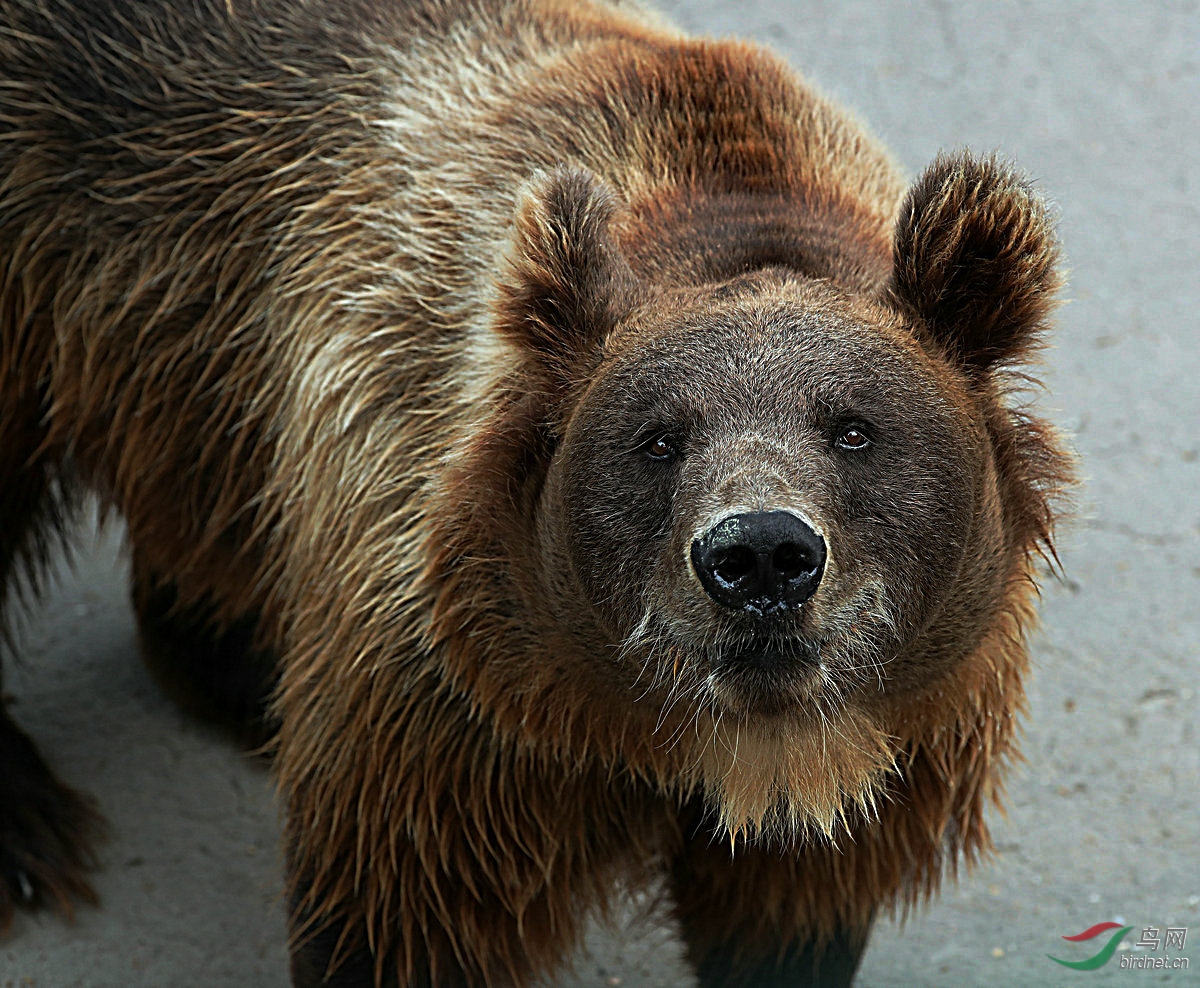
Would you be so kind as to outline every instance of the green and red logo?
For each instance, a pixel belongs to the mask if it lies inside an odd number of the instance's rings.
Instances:
[[[1071,936],[1063,936],[1062,939],[1072,942],[1081,942],[1095,939],[1101,934],[1111,930],[1117,930],[1099,951],[1091,957],[1081,961],[1070,961],[1047,955],[1051,959],[1063,966],[1077,970],[1086,971],[1096,970],[1109,962],[1122,940],[1133,928],[1132,926],[1122,926],[1115,922],[1104,922],[1094,925],[1081,933]]]

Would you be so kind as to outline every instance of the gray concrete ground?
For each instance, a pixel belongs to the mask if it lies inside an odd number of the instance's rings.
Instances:
[[[1037,643],[1023,765],[1011,781],[1008,820],[997,820],[998,856],[905,923],[881,923],[860,975],[861,986],[1200,983],[1200,658],[1200,250],[1200,6],[1196,2],[1051,4],[804,2],[713,2],[667,3],[669,14],[696,32],[746,35],[772,44],[836,98],[856,108],[914,172],[943,147],[999,148],[1019,161],[1057,201],[1072,276],[1056,349],[1048,354],[1042,405],[1076,435],[1086,477],[1079,522],[1061,538],[1067,582],[1047,587]],[[266,772],[177,713],[157,692],[137,662],[123,569],[112,537],[81,553],[78,566],[30,622],[22,665],[9,673],[16,714],[68,780],[95,793],[113,826],[98,882],[103,908],[82,910],[74,924],[22,917],[0,949],[0,986],[272,986],[286,983],[277,820]],[[670,929],[635,924],[614,934],[597,930],[564,987],[688,985]],[[1096,948],[1059,939],[1107,919],[1134,927],[1116,958],[1093,974],[1066,970],[1047,958],[1083,959]],[[1146,927],[1186,927],[1187,973],[1121,969],[1121,958],[1162,955],[1136,945]]]

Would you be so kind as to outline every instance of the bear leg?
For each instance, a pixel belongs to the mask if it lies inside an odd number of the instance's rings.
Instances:
[[[495,983],[493,979],[476,971],[470,972],[462,966],[446,934],[434,924],[429,925],[408,946],[410,953],[407,976],[401,980],[394,955],[380,958],[370,949],[366,921],[360,918],[347,923],[341,918],[315,922],[304,903],[312,884],[298,876],[292,879],[290,938],[290,975],[293,988],[373,988],[377,985],[400,986],[404,988],[461,988]],[[493,927],[499,917],[493,910],[489,918]],[[377,964],[381,973],[376,979]],[[486,921],[480,928],[488,929]]]
[[[727,945],[709,945],[704,955],[696,959],[696,953],[689,944],[689,956],[693,956],[698,983],[702,988],[828,988],[851,985],[867,944],[867,934],[840,928],[831,940],[823,944],[810,940],[792,944],[781,957],[774,956],[755,962],[745,962]]]
[[[96,865],[94,847],[103,834],[103,822],[89,799],[64,785],[50,769],[31,740],[10,718],[0,693],[0,935],[10,926],[15,909],[51,907],[70,917],[75,899],[94,904],[98,898],[84,875]],[[7,386],[0,390],[0,616],[20,593],[19,576],[26,573],[25,593],[37,593],[68,506],[61,485],[53,482],[50,462],[35,455],[46,439],[38,397]],[[14,643],[8,625],[0,624],[0,652]]]
[[[70,918],[75,899],[94,905],[99,899],[84,875],[96,867],[95,846],[102,837],[105,827],[91,800],[64,785],[49,768],[30,739],[17,727],[0,704],[0,934],[9,927],[16,907],[32,909],[51,907]]]
[[[254,613],[219,627],[211,605],[181,605],[175,584],[147,571],[135,556],[132,598],[138,621],[141,650],[146,665],[162,689],[179,706],[200,719],[215,724],[248,748],[260,748],[272,738],[277,728],[269,712],[270,699],[278,678],[273,661],[253,646],[258,617]]]
[[[365,923],[360,924],[351,939],[358,945],[348,950],[342,945],[345,927],[337,923],[309,928],[308,916],[301,904],[308,886],[300,882],[302,890],[291,895],[293,910],[290,976],[293,988],[365,988],[376,984],[375,974],[376,958],[368,947]],[[398,983],[394,967],[388,966],[379,984],[392,985]],[[429,980],[408,983],[407,988],[429,988]]]
[[[672,863],[669,880],[689,960],[702,988],[840,988],[851,985],[869,938],[870,922],[858,927],[836,925],[831,938],[818,937],[817,925],[795,908],[806,877],[799,857],[761,848],[739,846],[732,857],[728,845],[704,832],[692,838]]]

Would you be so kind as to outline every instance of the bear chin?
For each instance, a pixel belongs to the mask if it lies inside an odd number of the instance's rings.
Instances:
[[[851,823],[873,820],[887,791],[889,774],[895,770],[895,744],[880,724],[864,711],[843,706],[830,710],[816,703],[810,708],[750,717],[705,713],[696,717],[693,730],[686,735],[684,759],[696,767],[681,774],[704,798],[725,834],[734,842],[741,840],[784,846],[811,839],[834,840],[849,833]]]
[[[653,732],[657,747],[668,755],[662,784],[686,797],[702,796],[717,832],[732,840],[782,847],[809,839],[833,840],[850,832],[851,824],[874,820],[896,768],[897,742],[887,728],[882,686],[887,659],[867,647],[866,620],[862,613],[841,634],[819,641],[800,639],[764,639],[709,646],[697,653],[675,644],[646,660],[643,669],[654,667],[654,680],[634,695],[659,710]]]

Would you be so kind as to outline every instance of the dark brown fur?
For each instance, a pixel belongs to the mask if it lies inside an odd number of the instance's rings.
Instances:
[[[1011,405],[1012,377],[1045,331],[1058,282],[1057,249],[1042,200],[1005,164],[964,154],[940,157],[906,193],[884,150],[761,48],[689,39],[617,4],[132,2],[109,11],[52,0],[4,0],[0,13],[0,594],[10,593],[22,564],[36,572],[77,491],[93,490],[128,522],[144,648],[171,689],[256,736],[272,732],[286,811],[296,982],[396,980],[403,984],[525,984],[554,970],[616,887],[666,874],[691,957],[705,984],[757,984],[776,976],[848,978],[876,912],[932,895],[943,873],[989,849],[984,818],[1014,751],[1038,553],[1049,553],[1055,501],[1070,472],[1050,427]],[[686,551],[695,533],[737,505],[803,512],[824,534],[831,556],[812,601],[768,626],[722,610],[701,592]],[[21,770],[0,779],[0,923],[32,886],[35,902],[82,896],[94,818],[5,716],[0,752]],[[749,642],[777,657],[769,668],[738,660]],[[838,446],[848,427],[871,434],[865,453]],[[673,455],[651,462],[642,447],[657,435]],[[34,805],[55,817],[49,830],[27,826]]]

